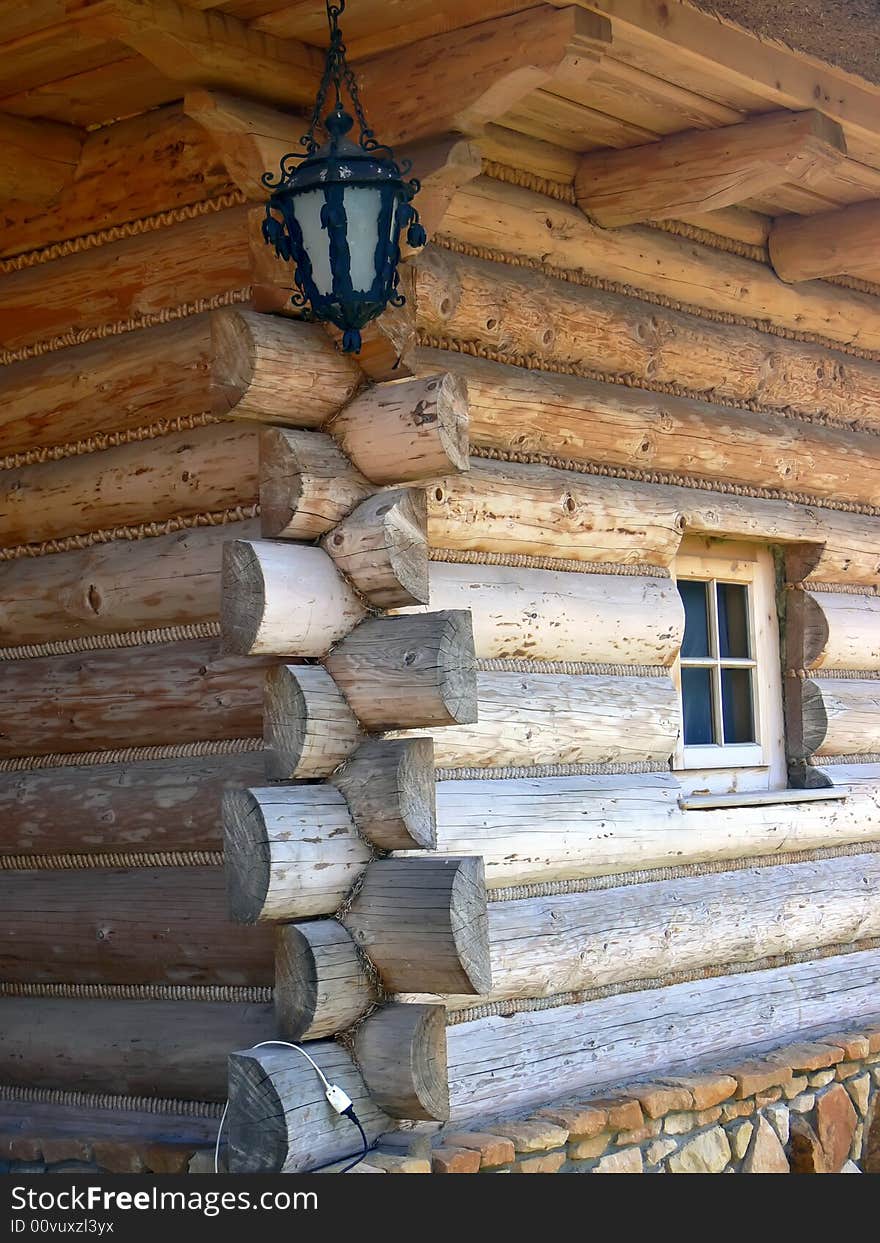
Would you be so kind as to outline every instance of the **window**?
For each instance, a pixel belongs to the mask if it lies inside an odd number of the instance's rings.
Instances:
[[[684,636],[676,669],[682,704],[682,732],[675,762],[676,769],[693,771],[696,781],[688,784],[714,792],[784,788],[787,779],[783,740],[782,697],[774,566],[769,548],[705,539],[684,541],[674,569],[685,618]]]

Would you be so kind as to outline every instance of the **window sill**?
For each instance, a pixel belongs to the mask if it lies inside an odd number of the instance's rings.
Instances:
[[[705,810],[765,805],[794,804],[804,802],[840,800],[847,798],[847,787],[834,787],[818,789],[794,789],[759,791],[725,794],[690,795],[681,798],[678,803],[683,810]]]

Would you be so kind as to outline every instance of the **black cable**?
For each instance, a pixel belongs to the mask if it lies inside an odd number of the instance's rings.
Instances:
[[[363,1127],[355,1112],[353,1105],[348,1107],[340,1116],[348,1117],[356,1126],[360,1134],[362,1142],[362,1150],[352,1162],[339,1172],[343,1174],[348,1172],[364,1160],[368,1153],[370,1145]],[[304,1172],[310,1174],[320,1172],[338,1163],[334,1161]]]

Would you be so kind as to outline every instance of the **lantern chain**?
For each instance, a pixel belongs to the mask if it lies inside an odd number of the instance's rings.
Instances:
[[[325,0],[330,34],[330,43],[327,51],[324,70],[307,132],[300,140],[308,155],[313,155],[319,148],[315,133],[321,123],[329,88],[333,84],[337,109],[342,106],[342,88],[347,89],[359,128],[359,141],[362,148],[367,151],[382,149],[368,123],[359,95],[359,91],[355,75],[347,61],[347,51],[339,25],[339,18],[345,10],[345,0],[333,4]]]

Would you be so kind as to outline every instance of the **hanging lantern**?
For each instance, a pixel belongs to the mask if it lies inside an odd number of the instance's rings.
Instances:
[[[325,66],[308,130],[299,142],[306,150],[285,155],[280,161],[280,175],[265,173],[261,181],[270,189],[262,235],[282,259],[293,261],[295,290],[291,300],[310,319],[331,322],[343,331],[342,349],[349,353],[361,350],[361,328],[381,314],[387,305],[400,306],[406,300],[397,292],[401,233],[405,228],[408,244],[415,248],[425,245],[426,235],[411,201],[420,188],[417,179],[408,179],[411,161],[396,161],[391,149],[379,143],[366,121],[353,72],[348,65],[338,19],[345,7],[345,0],[334,5],[326,0],[330,37]],[[321,146],[315,136],[331,85],[336,99],[323,124],[327,139]],[[355,117],[343,106],[343,89],[348,93]],[[356,120],[360,131],[356,143],[348,136]]]

